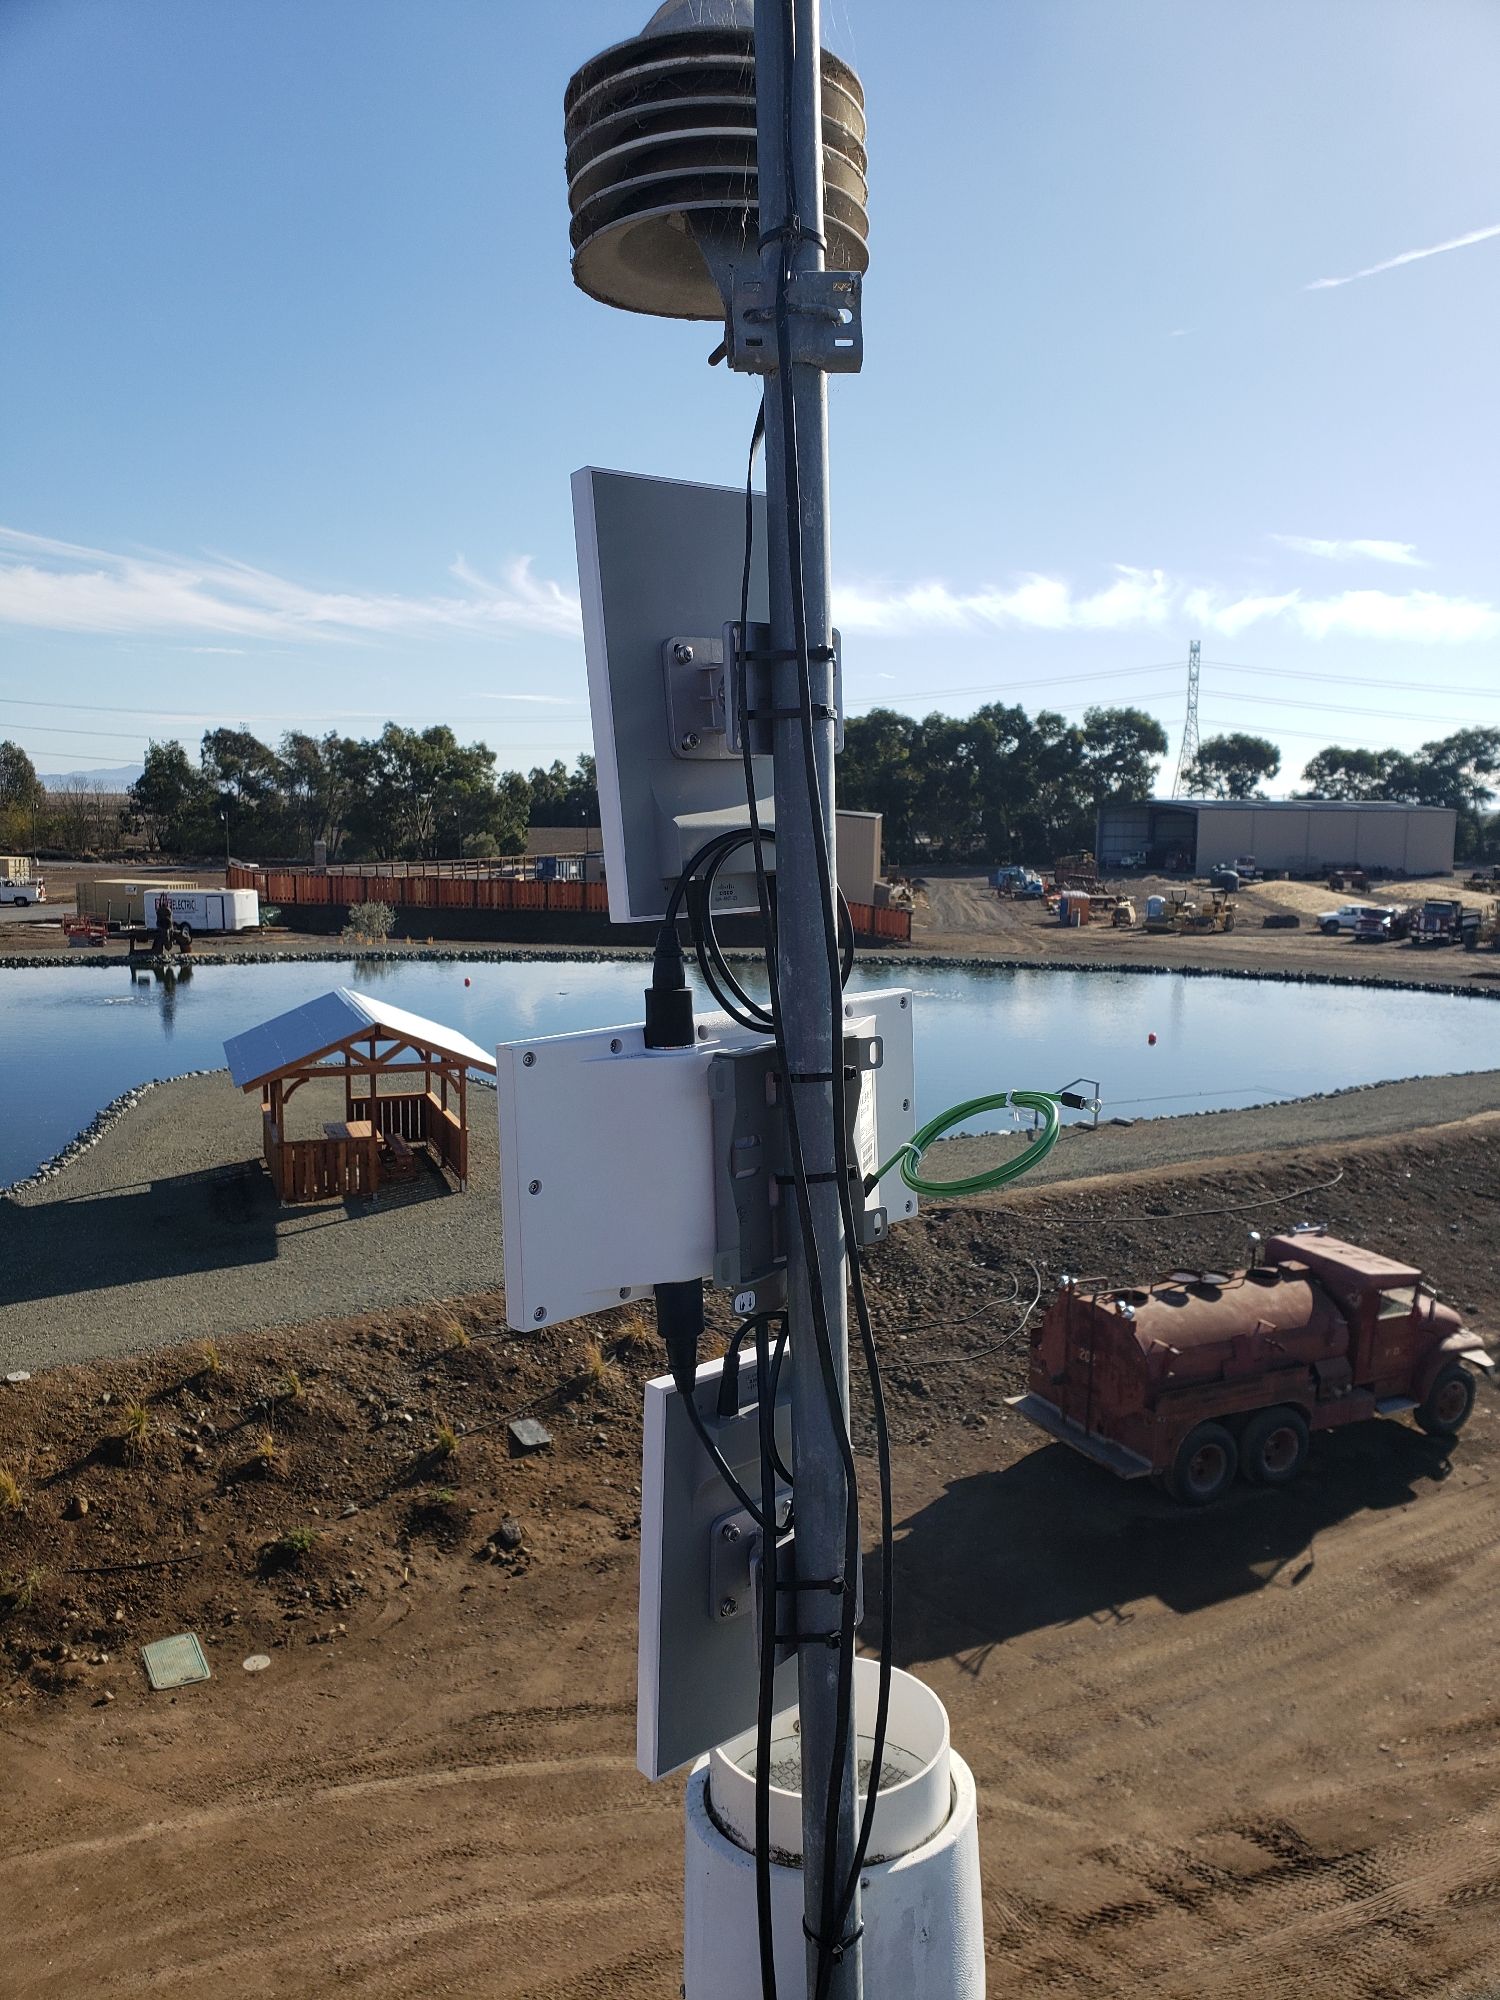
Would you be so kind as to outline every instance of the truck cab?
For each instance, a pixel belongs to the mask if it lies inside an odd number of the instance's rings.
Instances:
[[[34,903],[43,904],[47,899],[45,882],[41,877],[15,879],[7,878],[0,882],[0,904],[24,908]]]

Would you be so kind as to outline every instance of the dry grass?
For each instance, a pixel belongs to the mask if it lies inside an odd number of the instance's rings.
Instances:
[[[440,1421],[435,1427],[432,1451],[435,1458],[442,1459],[451,1459],[457,1456],[460,1442],[456,1433],[449,1424]]]
[[[593,1386],[600,1386],[612,1379],[616,1371],[615,1365],[605,1354],[597,1340],[590,1340],[584,1344],[582,1352],[582,1373],[585,1380]]]
[[[662,1345],[653,1326],[641,1317],[631,1316],[614,1330],[612,1336],[614,1353],[621,1358],[645,1358],[659,1356]]]
[[[472,1346],[472,1339],[466,1327],[458,1320],[449,1320],[443,1330],[450,1349],[462,1349]]]
[[[25,1505],[25,1496],[16,1475],[8,1467],[0,1466],[0,1513],[14,1513],[22,1511]]]
[[[0,1603],[10,1610],[25,1611],[34,1605],[46,1579],[46,1571],[37,1565],[23,1571],[0,1574]]]
[[[206,1339],[200,1344],[199,1353],[202,1364],[202,1371],[204,1375],[216,1377],[223,1373],[224,1366],[221,1353],[216,1343],[210,1339]]]
[[[265,1429],[258,1435],[252,1455],[264,1467],[268,1468],[273,1465],[279,1456],[279,1447],[274,1433],[269,1429]]]
[[[297,1401],[303,1399],[304,1389],[300,1377],[295,1369],[288,1369],[278,1382],[274,1393],[277,1401]]]
[[[142,1456],[151,1427],[151,1415],[148,1406],[138,1400],[124,1404],[119,1442],[121,1456],[134,1461]]]

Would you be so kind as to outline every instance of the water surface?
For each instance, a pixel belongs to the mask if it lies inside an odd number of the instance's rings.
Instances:
[[[1108,1115],[1143,1117],[1258,1103],[1379,1080],[1500,1067],[1500,1004],[1434,993],[1201,978],[1055,971],[877,966],[861,962],[852,986],[914,985],[919,1116],[929,1116],[958,1099],[1009,1087],[1055,1088],[1082,1074],[1099,1080]],[[0,970],[0,1187],[55,1154],[106,1103],[140,1082],[223,1065],[223,1040],[341,983],[365,989],[464,1032],[480,1044],[639,1020],[646,965],[635,963],[463,961],[200,966],[172,981],[115,967]]]

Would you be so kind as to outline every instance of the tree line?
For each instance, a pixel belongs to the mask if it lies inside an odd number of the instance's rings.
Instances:
[[[245,729],[205,732],[196,761],[178,741],[152,742],[124,810],[150,851],[187,856],[230,851],[247,859],[307,858],[320,840],[330,860],[486,857],[523,850],[529,828],[599,825],[594,758],[503,772],[487,744],[462,744],[446,725],[417,731],[390,723],[373,739],[289,732],[273,747]],[[1135,707],[1092,707],[1076,723],[1055,712],[991,704],[962,719],[935,712],[921,719],[883,708],[848,720],[839,768],[840,803],[882,813],[885,856],[897,868],[936,859],[1040,862],[1093,845],[1096,812],[1110,799],[1151,797],[1168,745],[1157,719]],[[1304,766],[1302,798],[1394,801],[1455,808],[1460,859],[1500,854],[1500,822],[1492,810],[1500,768],[1500,729],[1472,728],[1406,752],[1325,747]],[[45,789],[24,749],[5,741],[0,744],[0,849],[106,851],[119,844],[120,800],[79,780],[62,793]],[[1234,732],[1205,739],[1184,776],[1185,789],[1196,796],[1254,799],[1281,770],[1281,751],[1266,737]]]

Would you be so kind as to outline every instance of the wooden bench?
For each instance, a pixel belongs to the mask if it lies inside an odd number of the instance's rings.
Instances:
[[[409,1143],[399,1133],[391,1133],[384,1136],[384,1144],[389,1154],[388,1171],[392,1179],[407,1179],[412,1177],[416,1170],[416,1157]]]

